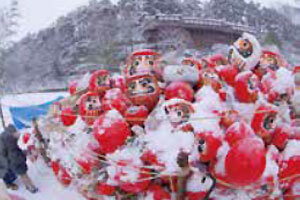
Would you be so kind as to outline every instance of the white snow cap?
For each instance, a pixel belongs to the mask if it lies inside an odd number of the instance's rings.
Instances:
[[[163,173],[167,174],[171,174],[180,171],[180,169],[177,163],[177,158],[178,154],[182,151],[188,153],[192,151],[195,140],[193,133],[189,132],[176,131],[172,132],[172,127],[170,123],[161,123],[156,129],[152,131],[146,130],[146,135],[144,136],[144,140],[146,144],[146,148],[150,150],[157,155],[159,161],[165,164],[165,169]]]
[[[291,157],[296,156],[300,156],[300,141],[298,140],[289,140],[282,154],[283,154],[283,160],[289,160]]]
[[[191,67],[183,65],[169,65],[164,68],[163,77],[166,83],[167,82],[171,82],[182,81],[187,82],[193,84],[193,85],[197,83],[199,79],[199,73],[198,69]]]
[[[221,102],[221,100],[218,94],[215,92],[211,86],[207,86],[205,85],[200,89],[199,89],[195,95],[196,102],[199,102],[204,100],[206,101],[215,102],[214,105],[214,106],[218,106]]]
[[[109,111],[105,114],[105,118],[102,124],[103,129],[104,128],[107,128],[111,126],[112,123],[118,120],[122,120],[123,118],[123,117],[117,110],[113,109]]]
[[[224,105],[220,100],[219,96],[213,90],[210,86],[203,86],[198,92],[197,91],[196,98],[201,101],[194,103],[194,105],[195,113],[192,114],[190,118],[190,122],[196,132],[211,131],[212,131],[216,133],[220,132],[219,129],[219,124],[220,118],[215,111],[220,112],[224,111],[225,106]]]
[[[79,91],[82,90],[84,90],[88,88],[89,87],[89,83],[91,75],[89,72],[85,74],[78,83],[77,87]]]
[[[107,171],[109,176],[109,182],[114,183],[114,179],[115,179],[117,175],[121,175],[119,180],[126,182],[136,182],[139,178],[140,170],[138,169],[144,165],[140,159],[141,154],[141,150],[137,147],[133,147],[129,146],[121,150],[118,150],[111,154],[107,154],[107,160],[112,164],[107,167]],[[117,165],[118,160],[119,161],[127,161],[126,164],[128,165],[123,166]]]
[[[276,72],[276,78],[272,83],[272,90],[279,93],[279,94],[283,94],[292,89],[293,91],[295,88],[295,84],[293,72],[285,68],[281,67]],[[272,76],[268,73],[266,76],[266,78],[270,76]]]
[[[212,179],[204,173],[203,173],[200,171],[196,172],[194,172],[192,176],[188,179],[186,188],[188,192],[208,192],[209,190],[213,185],[214,184]]]
[[[215,166],[215,172],[221,175],[226,175],[225,164],[225,160],[228,153],[230,149],[230,147],[228,143],[227,142],[223,142],[222,146],[218,149],[217,156],[217,164]]]
[[[266,165],[265,170],[262,176],[263,177],[267,177],[271,176],[276,178],[279,171],[279,167],[276,161],[273,157],[274,157],[274,154],[279,154],[279,152],[277,148],[273,145],[270,145],[268,148],[268,150],[266,156]]]

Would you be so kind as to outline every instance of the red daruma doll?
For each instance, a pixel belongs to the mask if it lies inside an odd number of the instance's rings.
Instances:
[[[125,69],[125,77],[130,77],[135,75],[146,74],[150,74],[154,75],[158,78],[159,76],[160,78],[162,73],[159,68],[158,64],[160,56],[158,53],[152,50],[148,49],[143,49],[145,50],[139,50],[134,52],[129,56]]]
[[[143,105],[146,106],[149,112],[155,107],[159,99],[160,91],[157,80],[154,76],[148,75],[139,75],[128,78],[126,81],[126,94],[127,96],[131,101],[134,105],[139,106]]]
[[[98,93],[89,92],[85,94],[80,98],[79,109],[80,115],[82,119],[86,124],[91,126],[97,118],[102,113],[101,102],[100,97]]]

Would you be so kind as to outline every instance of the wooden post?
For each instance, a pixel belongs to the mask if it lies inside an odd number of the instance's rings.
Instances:
[[[39,151],[43,158],[46,164],[49,164],[51,160],[48,157],[46,152],[48,144],[47,146],[47,144],[42,136],[42,135],[38,127],[38,124],[36,119],[34,118],[32,122],[34,127],[35,133],[35,135],[39,142],[41,146],[41,149],[40,147]]]
[[[184,152],[180,152],[178,155],[177,162],[180,168],[181,168],[181,172],[178,176],[177,185],[177,191],[176,200],[184,200],[186,189],[187,180],[191,174],[191,169],[190,171],[188,160],[188,154]]]
[[[3,113],[1,101],[0,104],[0,115],[2,123],[3,128],[4,130],[6,126]]]

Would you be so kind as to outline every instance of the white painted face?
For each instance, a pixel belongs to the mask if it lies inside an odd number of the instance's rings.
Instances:
[[[99,75],[97,79],[97,85],[98,87],[105,86],[109,86],[110,84],[110,76],[108,75]]]
[[[147,71],[151,72],[153,69],[155,62],[155,56],[151,55],[141,55],[139,56],[135,56],[133,60],[131,62],[128,69],[128,74],[131,76],[136,74],[141,71]]]
[[[156,86],[153,79],[149,77],[144,77],[142,78],[138,78],[140,79],[133,80],[128,84],[128,88],[129,94],[131,97],[137,96],[141,96],[153,94],[156,90]]]
[[[229,56],[228,59],[230,63],[236,66],[237,66],[240,71],[244,70],[245,66],[245,60],[250,57],[253,53],[253,46],[252,44],[248,39],[244,38],[239,38],[232,46],[229,52]]]
[[[175,106],[169,107],[165,107],[165,111],[171,123],[173,123],[179,125],[185,123],[189,120],[191,113],[191,112],[187,105],[182,104],[182,105]]]
[[[251,92],[253,92],[257,90],[259,85],[257,84],[259,84],[258,80],[256,76],[252,75],[248,80],[248,90]]]
[[[268,114],[264,119],[263,124],[263,128],[269,131],[274,130],[276,127],[277,116],[274,114]]]
[[[205,155],[207,152],[207,145],[205,140],[204,139],[200,139],[198,143],[198,152]]]
[[[86,101],[85,106],[87,111],[91,111],[100,110],[101,108],[101,102],[99,97],[97,96],[89,96]]]
[[[206,70],[203,74],[203,76],[204,78],[209,80],[213,80],[217,81],[219,78],[217,74],[213,72],[207,71]]]

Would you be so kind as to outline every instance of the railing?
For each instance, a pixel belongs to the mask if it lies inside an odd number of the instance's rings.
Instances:
[[[162,23],[166,23],[171,24],[172,22],[182,26],[187,25],[193,25],[199,27],[214,27],[218,28],[218,27],[222,28],[227,27],[233,30],[233,31],[244,32],[248,32],[255,33],[258,31],[254,28],[249,26],[231,23],[224,20],[212,19],[206,19],[194,17],[184,17],[180,15],[164,15],[160,14],[162,15],[149,16],[145,16],[144,21],[145,19],[145,23],[144,27],[151,26],[149,27],[158,25]]]

